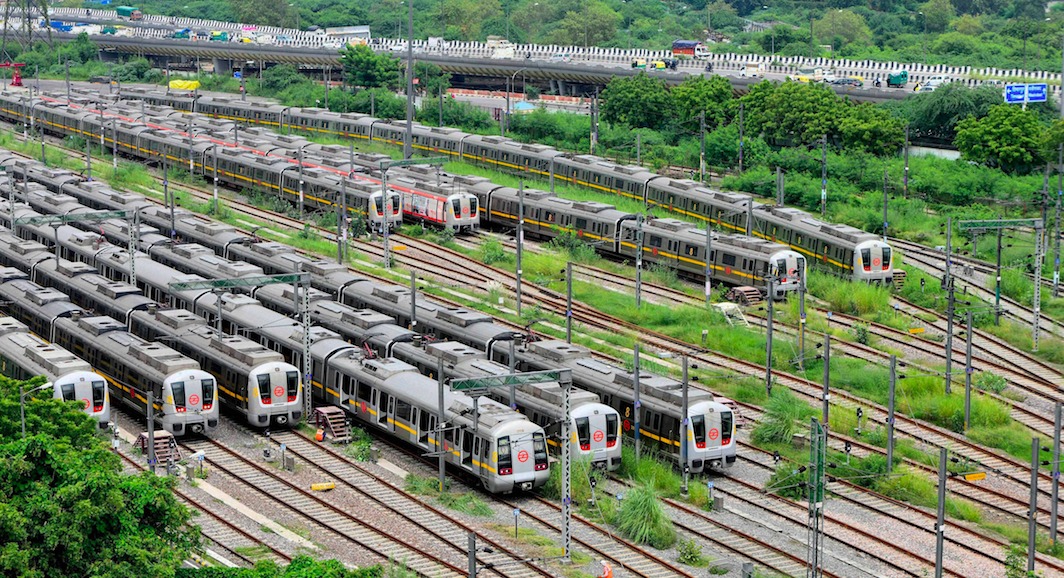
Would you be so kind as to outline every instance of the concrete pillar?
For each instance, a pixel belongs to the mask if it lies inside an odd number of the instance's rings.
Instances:
[[[214,73],[219,75],[223,74],[227,75],[231,74],[232,70],[231,60],[223,58],[213,58]]]

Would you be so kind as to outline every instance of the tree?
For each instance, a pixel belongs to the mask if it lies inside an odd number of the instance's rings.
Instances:
[[[967,118],[957,125],[958,130],[955,143],[965,159],[976,162],[998,167],[1008,172],[1027,172],[1035,165],[1040,163],[1040,149],[1043,145],[1042,134],[1045,128],[1037,120],[1033,113],[1012,105],[1001,104],[991,107],[987,116],[980,118]]]
[[[399,62],[386,54],[377,54],[366,45],[350,46],[340,50],[341,60],[347,82],[352,85],[367,87],[385,87],[396,89],[400,86],[400,78],[398,70]]]
[[[761,116],[763,132],[770,140],[780,144],[790,141],[795,145],[813,144],[825,135],[830,135],[835,132],[838,121],[838,97],[831,89],[823,85],[787,81],[780,85],[764,99],[763,109],[757,112]]]
[[[922,92],[911,96],[899,103],[892,103],[889,107],[910,124],[911,131],[918,136],[928,136],[951,140],[955,137],[957,124],[967,118],[979,118],[987,115],[991,107],[1001,103],[1001,88],[987,87],[969,88],[960,83],[950,83],[941,86],[932,92]]]
[[[96,60],[98,56],[98,48],[96,44],[90,40],[87,33],[80,33],[73,42],[63,46],[59,49],[62,57],[70,60],[71,64],[81,64],[91,61]]]
[[[872,37],[871,31],[862,16],[850,10],[830,10],[821,18],[813,22],[813,33],[820,43],[829,44],[833,36],[840,36],[848,43],[865,42]]]
[[[892,117],[885,111],[869,103],[848,103],[839,108],[846,113],[840,116],[838,130],[844,149],[858,149],[882,156],[896,153],[903,143],[902,121]]]
[[[365,567],[354,570],[347,569],[337,560],[318,561],[306,556],[299,556],[293,559],[287,567],[281,567],[271,561],[264,561],[257,564],[254,569],[234,568],[179,569],[176,574],[176,578],[382,578],[393,575],[379,565]],[[399,569],[398,565],[391,568]],[[398,571],[395,575],[402,575]]]
[[[929,32],[940,32],[944,31],[955,14],[954,8],[950,0],[929,0],[919,6],[919,11],[923,13],[926,20],[926,27]]]
[[[601,111],[604,119],[609,122],[620,122],[635,128],[661,128],[671,119],[673,110],[672,99],[663,80],[651,78],[644,72],[640,72],[637,76],[611,79],[601,97]]]
[[[680,117],[684,119],[692,119],[697,117],[700,112],[705,111],[707,128],[711,128],[723,123],[727,105],[732,101],[732,87],[726,78],[717,75],[707,78],[698,74],[687,78],[682,84],[671,89],[671,94]]]
[[[609,42],[613,37],[621,21],[621,16],[607,5],[601,2],[587,2],[586,11],[568,11],[561,23],[561,28],[556,33],[556,43],[563,45],[583,46],[586,42],[588,46],[595,46]]]
[[[450,86],[450,82],[451,74],[443,72],[439,66],[428,62],[416,61],[414,69],[415,71],[415,78],[419,80],[416,88],[418,91],[429,96],[436,96],[442,91],[446,91]]]
[[[239,23],[272,26],[280,26],[284,20],[288,6],[288,0],[229,0],[232,10],[236,13]]]
[[[983,25],[980,15],[974,15],[964,14],[952,22],[951,25],[958,33],[968,36],[979,36],[983,31]]]

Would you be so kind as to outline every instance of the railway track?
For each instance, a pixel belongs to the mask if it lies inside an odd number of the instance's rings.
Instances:
[[[201,514],[195,521],[200,526],[202,535],[234,557],[246,563],[249,568],[261,560],[254,560],[237,550],[244,548],[260,549],[266,558],[278,563],[286,564],[291,561],[292,557],[275,548],[212,511],[212,509],[175,487],[172,491],[180,501]],[[146,466],[124,454],[116,452],[126,463],[137,471],[147,471]]]
[[[191,452],[202,451],[214,470],[223,474],[261,496],[268,502],[301,518],[309,525],[331,533],[351,544],[373,554],[386,564],[390,561],[401,561],[420,576],[427,578],[446,577],[462,578],[467,574],[466,569],[427,550],[420,545],[433,539],[428,533],[421,539],[409,544],[392,536],[369,521],[361,519],[288,481],[276,473],[256,463],[212,439],[205,438],[198,440],[184,440],[181,444]]]

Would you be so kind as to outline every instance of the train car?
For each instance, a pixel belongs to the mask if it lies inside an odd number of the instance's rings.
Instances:
[[[637,383],[633,373],[595,360],[588,349],[561,340],[528,342],[517,354],[518,367],[523,370],[540,370],[566,367],[572,370],[574,381],[589,391],[598,394],[603,403],[612,407],[620,413],[624,430],[630,432],[638,420],[640,424],[640,435],[659,452],[682,467],[680,426],[682,419],[681,384],[670,378],[657,376],[641,371],[639,375],[640,407],[635,406],[634,391]],[[692,473],[700,473],[707,469],[730,467],[736,461],[735,418],[731,408],[716,401],[710,392],[690,387],[688,394],[688,417],[690,426],[687,444],[688,466]]]
[[[105,378],[94,372],[89,364],[61,347],[47,342],[32,333],[26,325],[12,317],[0,317],[0,373],[9,378],[23,381],[42,375],[51,385],[53,398],[69,402],[82,402],[82,412],[94,420],[100,431],[109,428],[111,418],[110,401]]]
[[[147,410],[147,391],[153,391],[156,423],[174,435],[208,432],[217,425],[218,408],[215,402],[217,391],[214,379],[200,369],[197,363],[162,344],[149,342],[127,331],[125,325],[105,316],[94,316],[74,304],[62,293],[55,289],[42,287],[28,280],[23,272],[12,268],[0,268],[0,296],[6,303],[5,308],[17,319],[34,329],[35,333],[49,335],[51,341],[90,363],[94,369],[106,378],[110,389],[110,400],[121,404],[143,416]]]
[[[388,179],[388,184],[402,192],[402,204],[404,217],[416,223],[426,223],[443,228],[452,229],[458,232],[474,231],[479,228],[479,202],[476,196],[468,192],[445,188],[426,181],[419,181],[407,176],[390,177]]]

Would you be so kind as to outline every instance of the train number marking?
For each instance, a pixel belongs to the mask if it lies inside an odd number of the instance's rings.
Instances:
[[[574,431],[571,435],[571,443],[575,444],[578,443],[578,434]]]
[[[189,403],[192,405],[197,405],[200,403],[200,399],[198,395],[192,394],[189,398]]]
[[[360,405],[361,410],[364,414],[365,413],[368,411],[366,402],[364,401],[362,401]]]
[[[718,429],[714,428],[713,428],[709,430],[708,435],[710,439],[715,440],[719,437],[719,433]]]
[[[604,439],[604,435],[602,431],[597,431],[593,434],[593,438],[595,442],[600,442]]]
[[[522,450],[518,454],[518,461],[522,463],[526,462],[529,458],[529,455],[527,451]]]
[[[276,386],[273,391],[274,395],[279,397],[284,395],[285,391],[283,387],[279,386]]]
[[[732,272],[731,267],[727,267],[726,265],[725,270],[726,274],[729,274],[729,276]]]

